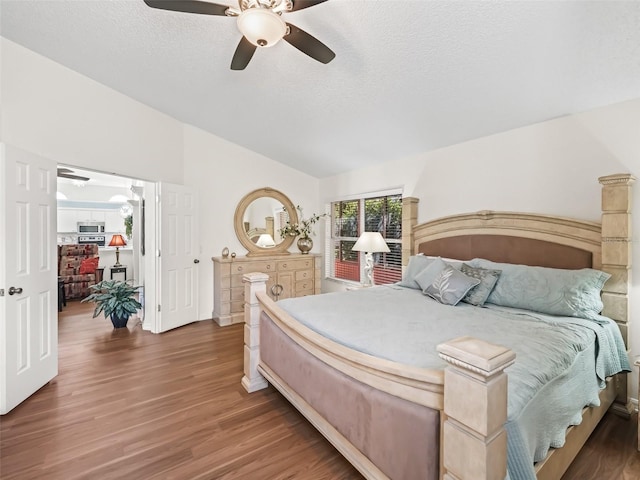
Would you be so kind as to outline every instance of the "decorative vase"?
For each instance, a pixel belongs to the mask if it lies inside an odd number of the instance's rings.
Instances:
[[[307,236],[303,237],[300,237],[297,241],[297,245],[302,254],[308,254],[310,250],[311,250],[313,246],[313,242],[311,238]]]
[[[115,315],[111,315],[111,320],[114,327],[115,328],[122,328],[126,327],[129,317],[129,316],[124,317],[122,318],[118,317]]]

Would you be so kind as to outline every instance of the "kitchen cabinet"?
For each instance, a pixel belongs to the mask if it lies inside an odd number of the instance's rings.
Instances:
[[[120,214],[119,210],[115,210],[111,211],[107,210],[105,213],[105,231],[109,233],[120,233],[124,234],[125,230],[124,219]]]
[[[105,233],[119,233],[124,234],[125,230],[124,220],[120,214],[119,209],[98,209],[76,208],[63,208],[59,207],[57,210],[57,231],[60,233],[77,233],[77,222],[105,222]]]
[[[75,233],[77,230],[77,213],[76,209],[68,209],[58,208],[57,213],[57,231],[61,233]]]

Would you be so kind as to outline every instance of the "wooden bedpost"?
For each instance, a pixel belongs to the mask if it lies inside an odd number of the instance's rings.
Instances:
[[[514,363],[515,353],[507,348],[469,337],[461,337],[439,345],[437,349],[440,356],[450,364],[445,370],[443,423],[441,435],[441,459],[444,480],[504,480],[507,473],[507,439],[504,427],[507,417],[507,376],[504,372],[505,368]]]
[[[268,274],[260,273],[250,273],[243,276],[243,283],[245,283],[245,293],[244,316],[245,320],[244,331],[244,375],[241,382],[242,386],[250,393],[268,387],[268,382],[257,370],[260,358],[260,353],[259,349],[260,343],[260,306],[255,293],[262,292],[266,292],[266,283],[269,278]]]
[[[418,220],[418,207],[419,199],[414,197],[404,197],[402,200],[402,266],[408,266],[409,257],[414,254],[414,228]]]
[[[632,247],[631,216],[632,208],[632,185],[635,179],[631,174],[617,174],[598,178],[602,188],[602,270],[612,275],[603,288],[602,299],[604,304],[603,315],[610,317],[617,322],[626,345],[628,345],[629,311],[629,287],[631,285]],[[616,402],[612,407],[612,411],[628,418],[634,407],[629,403],[627,388],[628,374],[618,374],[616,378]]]

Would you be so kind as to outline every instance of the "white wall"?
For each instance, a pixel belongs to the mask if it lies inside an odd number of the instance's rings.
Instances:
[[[236,237],[233,223],[236,206],[245,195],[258,188],[271,187],[284,193],[294,204],[302,207],[306,218],[318,210],[318,180],[308,175],[194,127],[184,126],[184,180],[186,185],[193,186],[199,192],[200,228],[201,249],[200,256],[200,299],[199,312],[200,318],[211,318],[213,307],[213,268],[211,257],[220,255],[224,247],[240,255],[245,255],[246,251]],[[313,253],[321,253],[322,244],[319,230]]]
[[[1,114],[0,119],[0,140],[64,164],[148,180],[161,180],[182,184],[182,123],[6,39],[0,37],[1,72],[0,77]]]
[[[451,214],[488,209],[546,213],[596,221],[600,219],[601,187],[596,179],[600,176],[617,173],[631,173],[640,179],[640,98],[630,101],[478,139],[409,158],[394,160],[382,165],[359,170],[320,181],[321,202],[325,203],[343,196],[401,186],[405,196],[419,197],[419,222]],[[640,355],[640,183],[637,183],[634,199],[633,232],[633,253],[635,260],[632,275],[630,344],[633,358]],[[637,376],[633,374],[633,397],[637,392]]]

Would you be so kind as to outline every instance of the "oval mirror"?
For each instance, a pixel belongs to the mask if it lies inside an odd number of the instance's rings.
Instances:
[[[282,238],[279,231],[289,218],[294,224],[298,221],[296,208],[286,195],[274,189],[268,188],[263,188],[248,193],[239,203],[234,214],[234,227],[238,240],[248,251],[248,256],[255,255],[265,255],[288,254],[288,249],[296,238],[290,236]]]

